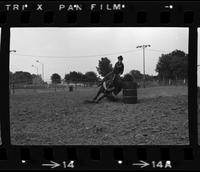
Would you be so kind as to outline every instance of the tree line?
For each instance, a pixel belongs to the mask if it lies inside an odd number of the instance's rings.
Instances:
[[[156,66],[156,70],[154,71],[158,72],[158,78],[161,80],[166,80],[170,79],[175,80],[188,79],[188,54],[185,53],[185,52],[178,50],[176,50],[168,54],[162,54],[159,58],[159,60]]]
[[[30,74],[29,72],[20,71],[16,71],[15,73],[10,72],[9,75],[9,79],[10,83],[21,84],[43,84],[46,83],[42,80],[41,75]],[[72,71],[64,76],[64,81],[68,83],[74,82],[72,83],[85,82],[96,82],[100,80],[100,79],[95,72],[91,71],[87,72],[84,74],[80,72]],[[57,73],[55,73],[51,75],[51,81],[53,84],[57,84],[61,83],[62,79],[60,75]]]
[[[99,81],[100,78],[97,75],[94,71],[89,71],[84,74],[80,72],[73,71],[67,74],[65,74],[64,79],[65,82],[69,83],[73,82],[71,83],[86,82],[94,82],[92,83]],[[55,73],[51,76],[51,79],[52,83],[61,83],[61,76],[59,74]]]
[[[187,79],[188,77],[187,73],[188,69],[188,54],[182,51],[178,50],[175,50],[170,53],[166,54],[162,54],[159,58],[158,62],[156,66],[155,70],[158,74],[157,76],[153,76],[146,74],[145,77],[146,80],[152,80],[156,79],[161,80],[166,80],[173,79],[171,80]],[[101,80],[100,77],[104,77],[105,75],[113,70],[113,65],[112,65],[110,60],[106,57],[102,57],[98,62],[98,66],[96,68],[99,75],[100,76],[98,76],[96,72],[93,71],[89,71],[84,74],[80,72],[74,71],[72,71],[65,75],[63,79],[65,82],[69,83],[74,82],[72,83],[85,82],[97,82]],[[10,82],[19,83],[29,84],[44,83],[40,75],[31,74],[28,72],[18,71],[14,73],[10,72],[9,79],[10,77]],[[132,69],[129,73],[134,77],[135,81],[139,81],[143,79],[143,75],[140,71]],[[61,83],[62,79],[60,75],[57,73],[55,73],[51,75],[51,82],[55,84]]]
[[[9,74],[9,81],[10,83],[23,84],[31,84],[44,83],[44,82],[41,77],[41,75],[30,74],[29,72],[19,71],[17,71],[14,73],[10,71]]]

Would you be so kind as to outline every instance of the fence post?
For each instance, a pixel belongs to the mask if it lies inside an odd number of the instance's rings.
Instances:
[[[169,85],[171,85],[171,79],[169,79]]]

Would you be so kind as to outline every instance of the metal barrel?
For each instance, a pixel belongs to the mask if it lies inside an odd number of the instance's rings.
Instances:
[[[123,102],[126,104],[136,104],[137,102],[137,83],[135,82],[127,81],[122,84],[124,84],[123,87]]]

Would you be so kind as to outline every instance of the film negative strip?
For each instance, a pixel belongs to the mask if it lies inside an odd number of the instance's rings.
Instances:
[[[186,170],[200,170],[200,114],[198,106],[199,100],[199,57],[199,44],[200,38],[198,34],[200,22],[200,2],[192,1],[181,2],[177,1],[151,1],[75,1],[30,2],[26,1],[17,2],[0,2],[0,27],[1,31],[0,68],[2,74],[1,85],[2,94],[0,119],[1,129],[0,162],[0,169],[41,169],[84,170],[88,169],[115,170],[156,170]]]

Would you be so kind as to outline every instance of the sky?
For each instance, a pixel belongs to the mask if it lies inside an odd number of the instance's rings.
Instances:
[[[45,81],[50,81],[50,76],[54,73],[58,73],[63,78],[65,74],[71,71],[78,71],[84,73],[88,71],[95,71],[97,74],[96,66],[98,66],[98,62],[102,57],[106,57],[110,59],[112,64],[115,64],[119,55],[122,55],[124,59],[124,74],[130,72],[131,69],[139,70],[142,74],[143,70],[143,53],[142,49],[135,48],[137,47],[135,46],[148,44],[152,46],[145,49],[145,68],[146,74],[153,75],[158,75],[155,71],[156,65],[161,54],[165,54],[171,52],[176,49],[181,50],[188,54],[188,28],[166,28],[159,27],[155,28],[127,27],[79,27],[61,28],[57,27],[51,28],[41,28],[11,28],[11,33],[10,50],[16,50],[16,52],[10,52],[10,71],[14,72],[17,71],[25,71],[36,74],[38,69],[38,73],[42,75],[42,65],[35,61],[38,60],[44,64],[44,77]],[[32,67],[33,64],[36,67]]]

